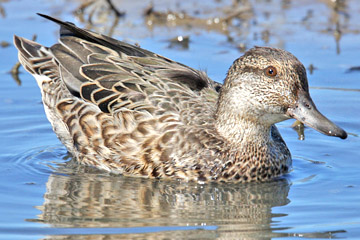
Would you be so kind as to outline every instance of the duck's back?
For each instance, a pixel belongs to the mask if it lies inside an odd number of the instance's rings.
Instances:
[[[218,94],[215,88],[220,86],[209,79],[205,74],[142,49],[92,32],[80,29],[69,23],[56,21],[62,26],[60,42],[49,48],[44,47],[34,42],[17,37],[13,40],[18,49],[21,62],[29,72],[35,76],[42,91],[44,107],[55,132],[71,153],[81,162],[112,171],[156,177],[176,171],[174,161],[180,164],[192,164],[180,160],[197,154],[198,150],[205,144],[208,149],[212,143],[216,147],[216,138],[214,130],[214,113]]]

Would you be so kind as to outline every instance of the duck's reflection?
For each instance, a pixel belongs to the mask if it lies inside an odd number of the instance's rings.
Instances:
[[[37,207],[42,212],[36,220],[57,227],[115,228],[161,226],[204,226],[208,225],[217,226],[216,234],[226,238],[235,236],[240,237],[256,235],[268,235],[272,233],[272,221],[281,215],[272,214],[271,209],[276,206],[282,206],[289,203],[288,196],[290,185],[286,179],[266,183],[236,184],[208,184],[202,185],[194,183],[188,183],[173,181],[158,181],[136,178],[106,175],[85,167],[68,166],[58,169],[58,173],[50,175],[47,185],[44,204]]]
[[[335,233],[344,231],[300,233],[287,233],[292,229],[281,227],[282,217],[288,214],[273,213],[273,208],[286,205],[290,202],[288,195],[291,184],[285,178],[265,183],[229,184],[212,183],[202,185],[195,183],[189,183],[173,181],[160,181],[131,177],[111,176],[92,168],[80,166],[70,160],[49,176],[43,205],[37,207],[42,213],[35,219],[28,220],[50,224],[53,228],[78,229],[76,234],[66,231],[54,239],[206,239],[270,239],[278,237],[333,238]]]

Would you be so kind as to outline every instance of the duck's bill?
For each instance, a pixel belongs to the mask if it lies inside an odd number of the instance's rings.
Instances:
[[[336,125],[319,112],[316,107],[308,93],[304,92],[300,92],[298,95],[298,99],[295,105],[287,110],[287,115],[292,118],[294,118],[314,129],[326,135],[338,137],[342,139],[347,139],[347,133],[341,128]]]

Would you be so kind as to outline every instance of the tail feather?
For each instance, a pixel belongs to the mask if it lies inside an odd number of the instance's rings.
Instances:
[[[39,76],[43,75],[52,78],[54,77],[53,73],[57,70],[55,62],[53,61],[53,57],[50,53],[48,48],[41,45],[35,42],[15,35],[14,38],[14,45],[19,51],[18,55],[20,63],[24,66],[25,70],[32,74],[32,75]]]
[[[16,47],[21,53],[23,56],[27,58],[39,56],[39,51],[41,48],[43,46],[33,41],[22,38],[15,35],[14,38],[14,43]]]

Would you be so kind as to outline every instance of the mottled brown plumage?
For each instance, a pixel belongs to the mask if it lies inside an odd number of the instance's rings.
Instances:
[[[332,123],[318,112],[309,95],[305,68],[294,56],[283,50],[265,47],[258,47],[251,49],[233,63],[229,70],[223,86],[210,80],[206,74],[148,51],[75,26],[44,15],[43,16],[61,25],[60,38],[59,43],[48,48],[31,41],[15,36],[14,42],[19,51],[20,62],[37,80],[42,93],[42,98],[47,116],[60,140],[80,163],[90,165],[116,173],[154,178],[168,178],[201,181],[261,181],[268,180],[288,172],[291,166],[291,155],[274,124],[292,117],[306,123],[325,134],[346,138],[346,132]]]

